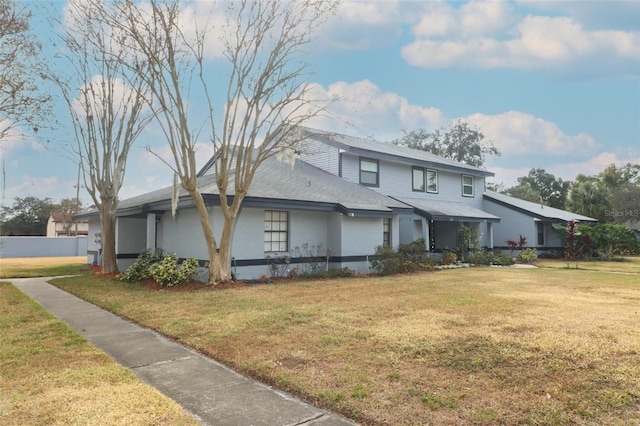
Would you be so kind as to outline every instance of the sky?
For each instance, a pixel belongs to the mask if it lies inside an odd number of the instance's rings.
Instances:
[[[596,175],[612,164],[640,163],[640,1],[469,1],[343,1],[334,16],[319,29],[305,59],[309,63],[310,77],[316,94],[337,100],[330,105],[332,118],[315,119],[309,126],[388,142],[418,127],[431,131],[447,127],[457,119],[476,126],[503,154],[499,157],[489,157],[484,166],[496,174],[487,181],[511,187],[532,168],[541,168],[565,180],[572,180],[579,174]],[[54,113],[61,126],[44,142],[28,137],[1,145],[5,167],[2,202],[10,205],[15,197],[50,197],[55,201],[76,196],[78,163],[64,146],[74,139],[65,105],[59,103]],[[151,145],[158,154],[168,151],[157,128],[151,125],[131,152],[120,200],[172,184],[172,171],[143,147]],[[54,29],[43,20],[36,19],[35,30],[48,49]],[[185,9],[195,14],[212,3],[184,3]],[[203,142],[198,159],[202,165],[213,151]],[[79,195],[85,206],[92,202],[82,187]],[[32,2],[33,10],[38,16],[43,2]],[[54,9],[63,10],[66,3],[59,1],[51,4]]]

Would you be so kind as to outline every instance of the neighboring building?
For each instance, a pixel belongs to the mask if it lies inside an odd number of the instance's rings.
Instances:
[[[562,235],[553,228],[553,223],[565,225],[571,220],[588,224],[596,224],[597,220],[592,218],[528,201],[523,200],[499,193],[487,190],[484,194],[484,209],[502,218],[500,226],[495,228],[494,237],[496,248],[507,249],[506,241],[510,239],[518,241],[520,235],[527,238],[527,247],[532,247],[541,250],[562,250]]]
[[[358,272],[369,272],[369,260],[378,245],[398,246],[424,237],[429,253],[455,248],[459,229],[463,225],[477,229],[484,247],[492,250],[498,231],[504,224],[499,214],[487,208],[488,202],[483,196],[486,177],[494,175],[489,171],[413,149],[344,135],[303,128],[305,138],[300,147],[301,153],[293,166],[272,158],[264,162],[257,171],[237,219],[232,248],[234,273],[238,279],[251,279],[270,274],[270,266],[277,260],[288,259],[290,269],[296,266],[303,254],[295,248],[306,246],[327,248],[330,255],[329,262],[331,267],[348,267]],[[185,191],[181,189],[175,218],[171,213],[171,186],[119,202],[116,226],[116,250],[119,268],[125,270],[144,249],[160,248],[184,258],[194,257],[204,262],[208,257],[197,210]],[[211,159],[198,174],[198,186],[210,211],[209,215],[216,237],[220,235],[223,219]],[[91,263],[100,256],[100,225],[98,213],[94,211],[78,216],[89,220],[89,251]]]
[[[88,235],[89,224],[88,220],[79,220],[73,221],[70,215],[57,211],[59,212],[52,212],[49,217],[47,224],[46,236],[49,237]]]

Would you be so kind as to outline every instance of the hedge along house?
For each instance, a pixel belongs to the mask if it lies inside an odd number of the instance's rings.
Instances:
[[[348,267],[358,272],[369,272],[369,258],[375,251],[375,247],[384,244],[395,246],[399,245],[399,217],[412,210],[407,205],[357,184],[349,182],[298,159],[292,167],[271,157],[258,169],[238,216],[232,243],[232,268],[237,279],[254,279],[271,273],[271,265],[277,262],[288,262],[283,268],[295,268],[304,253],[296,248],[305,246],[327,250],[329,267]],[[125,270],[144,249],[159,249],[177,254],[181,258],[197,258],[203,265],[208,256],[197,210],[184,189],[180,191],[175,218],[171,212],[172,186],[152,192],[121,201],[117,212],[116,233],[116,250],[119,269]],[[222,229],[223,217],[214,176],[210,161],[199,173],[198,186],[209,209],[209,217],[218,240]],[[83,215],[89,219],[89,236],[100,234],[100,222],[96,211]],[[99,238],[89,238],[90,263],[94,261],[99,253]]]
[[[527,247],[535,248],[541,251],[563,250],[562,235],[553,228],[553,224],[565,225],[571,220],[587,224],[597,224],[597,219],[523,200],[492,191],[486,190],[483,196],[485,210],[501,217],[501,225],[494,230],[494,238],[496,242],[496,248],[507,249],[506,241],[510,239],[517,241],[521,235],[527,238]]]
[[[393,198],[410,208],[399,213],[399,241],[404,244],[422,238],[426,242],[427,251],[434,252],[456,248],[459,231],[463,225],[476,229],[480,238],[480,244],[489,249],[493,249],[493,229],[500,221],[500,217],[485,210],[482,196],[485,186],[485,178],[495,174],[484,169],[476,167],[411,148],[306,128],[306,137],[302,145],[301,159],[349,182],[356,183]]]

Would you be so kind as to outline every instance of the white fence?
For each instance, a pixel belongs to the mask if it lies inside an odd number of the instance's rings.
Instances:
[[[0,237],[0,257],[5,258],[32,257],[53,257],[76,256],[83,256],[87,255],[87,236],[67,237],[40,237],[13,236],[9,237]]]

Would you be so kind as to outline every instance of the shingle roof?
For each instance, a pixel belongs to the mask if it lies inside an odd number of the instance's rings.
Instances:
[[[504,194],[488,190],[484,194],[484,199],[517,210],[527,213],[539,219],[551,221],[561,221],[566,222],[571,220],[575,220],[581,222],[597,222],[597,219],[592,218],[563,210],[520,199]]]
[[[389,142],[382,142],[314,129],[303,127],[305,134],[308,138],[317,140],[346,150],[367,151],[388,158],[393,161],[404,161],[417,165],[422,163],[423,166],[460,171],[481,176],[494,176],[495,174],[483,168],[473,166],[443,157],[424,151],[396,145]]]
[[[499,222],[501,218],[477,208],[458,202],[434,200],[401,197],[397,197],[396,199],[411,206],[419,212],[425,214],[429,219],[436,220],[448,220],[453,219],[474,221],[478,220],[492,222]]]
[[[405,204],[367,188],[347,181],[322,170],[300,160],[296,161],[293,168],[288,164],[283,163],[272,157],[268,159],[258,168],[248,192],[246,199],[256,199],[280,201],[292,201],[313,204],[335,204],[346,210],[384,212],[390,213],[394,209],[408,209]],[[172,187],[166,187],[161,189],[120,201],[118,209],[123,210],[156,203],[166,202],[171,199]],[[202,194],[219,195],[214,174],[207,174],[198,178],[198,187]],[[180,187],[179,197],[188,197],[187,192]],[[234,188],[233,175],[230,180],[229,188]],[[232,191],[227,195],[234,195]]]

